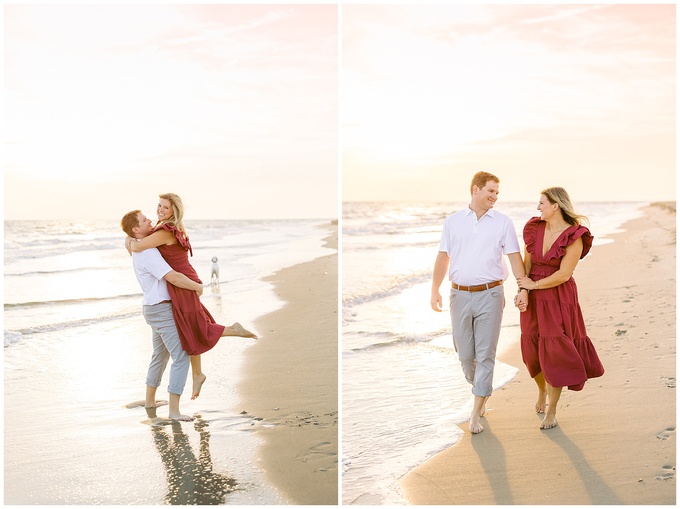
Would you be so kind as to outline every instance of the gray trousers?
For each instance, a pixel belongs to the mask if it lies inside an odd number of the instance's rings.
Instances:
[[[172,312],[172,306],[169,302],[148,306],[143,306],[143,314],[146,321],[152,328],[152,338],[153,352],[147,375],[146,384],[152,387],[159,387],[168,359],[172,359],[168,392],[174,394],[181,395],[184,389],[188,373],[190,362],[189,356],[182,348]]]
[[[499,338],[505,300],[503,285],[488,290],[477,292],[472,292],[452,289],[450,296],[450,310],[453,340],[466,380],[473,385],[472,392],[475,396],[490,396],[493,389],[493,373],[497,346]]]

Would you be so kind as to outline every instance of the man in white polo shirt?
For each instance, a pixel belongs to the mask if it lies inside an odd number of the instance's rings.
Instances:
[[[485,404],[493,389],[493,371],[505,300],[502,282],[508,277],[508,270],[502,255],[507,255],[515,278],[526,275],[513,222],[509,217],[493,209],[499,193],[499,179],[490,173],[478,172],[471,180],[471,201],[468,207],[449,216],[445,221],[438,253],[433,270],[431,304],[435,311],[442,312],[442,297],[439,290],[447,271],[451,282],[450,307],[453,341],[466,379],[473,386],[474,404],[470,419],[469,428],[472,433],[484,431],[480,421],[485,411]],[[526,310],[527,291],[523,290],[515,299],[520,311]]]
[[[169,395],[169,418],[178,421],[193,421],[193,417],[181,414],[179,407],[179,403],[187,378],[190,362],[189,356],[182,348],[173,315],[171,300],[166,281],[178,287],[195,291],[201,296],[204,286],[193,281],[186,276],[173,270],[162,257],[156,247],[139,252],[132,253],[133,269],[143,292],[143,316],[152,329],[153,354],[147,374],[145,406],[150,416],[155,416],[156,398],[156,391],[161,382],[163,373],[169,359],[172,359],[168,389]],[[153,228],[150,220],[138,209],[125,215],[121,221],[122,230],[133,238],[142,239],[149,235]]]

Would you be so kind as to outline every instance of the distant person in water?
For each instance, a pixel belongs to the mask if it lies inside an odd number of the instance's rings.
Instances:
[[[196,293],[170,285],[168,289],[171,296],[173,314],[183,348],[191,357],[193,386],[192,399],[198,397],[206,377],[201,368],[201,354],[213,348],[222,336],[237,336],[249,338],[258,337],[237,322],[229,326],[217,324]],[[189,261],[189,254],[193,255],[189,239],[183,224],[184,209],[180,196],[169,193],[160,195],[157,210],[158,222],[147,237],[134,239],[129,237],[126,240],[126,248],[131,252],[137,252],[156,247],[165,260],[174,270],[183,274],[196,283],[203,284]]]
[[[496,350],[499,338],[505,301],[503,283],[509,274],[502,255],[507,255],[515,277],[520,278],[526,275],[513,222],[509,217],[493,209],[499,195],[499,179],[490,173],[479,172],[473,176],[470,188],[471,198],[469,206],[449,216],[445,221],[432,277],[431,308],[438,312],[442,312],[442,297],[439,290],[446,274],[451,281],[450,300],[450,310],[454,348],[457,352],[466,380],[471,384],[474,403],[468,427],[472,433],[480,433],[484,429],[480,421],[486,410],[486,402],[492,393]],[[521,290],[514,301],[521,311],[526,308],[527,290]]]
[[[536,382],[539,392],[535,409],[537,413],[545,413],[540,429],[549,429],[557,426],[556,410],[563,386],[575,391],[582,390],[587,379],[603,376],[604,368],[587,333],[578,300],[576,284],[572,276],[579,260],[586,256],[592,245],[593,237],[587,227],[582,224],[587,218],[575,212],[570,197],[564,188],[554,187],[542,191],[537,208],[540,212],[540,217],[533,217],[526,223],[523,233],[525,245],[524,265],[528,276],[518,278],[519,288],[529,290],[528,311],[520,315],[522,357],[531,376]]]
[[[156,393],[169,358],[172,360],[168,390],[169,394],[169,419],[183,421],[192,421],[193,417],[180,414],[179,403],[187,378],[190,362],[189,356],[182,347],[173,316],[170,295],[166,281],[177,287],[200,296],[203,291],[203,286],[191,280],[186,276],[173,270],[161,256],[157,249],[150,249],[140,253],[133,253],[132,259],[134,271],[143,292],[143,314],[146,321],[151,327],[153,332],[152,341],[153,348],[152,357],[147,373],[146,384],[145,406],[150,414],[154,415],[157,404]],[[152,229],[151,222],[138,209],[125,215],[121,221],[121,228],[133,238],[145,238]]]

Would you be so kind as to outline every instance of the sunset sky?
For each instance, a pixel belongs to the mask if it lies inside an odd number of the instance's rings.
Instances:
[[[469,199],[469,180],[476,171],[485,169],[501,178],[501,198],[514,201],[535,200],[543,187],[565,186],[575,200],[675,200],[675,119],[676,105],[675,54],[676,5],[344,5],[342,11],[343,74],[342,79],[343,201],[417,200],[456,201]]]
[[[189,218],[336,218],[338,214],[338,9],[336,5],[78,5],[4,5],[4,186],[6,219],[117,219],[130,209],[141,208],[150,216],[161,192],[175,192],[182,196]]]

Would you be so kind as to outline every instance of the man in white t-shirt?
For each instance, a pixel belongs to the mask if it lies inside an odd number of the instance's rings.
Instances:
[[[438,253],[433,270],[431,304],[434,311],[442,312],[442,297],[439,290],[447,271],[451,282],[450,307],[453,341],[466,379],[473,387],[474,403],[468,427],[473,434],[484,430],[480,420],[485,411],[486,402],[493,389],[493,372],[505,301],[503,286],[509,272],[502,256],[507,254],[515,279],[526,275],[513,222],[509,217],[492,209],[499,195],[499,179],[490,173],[478,172],[471,181],[471,201],[468,207],[449,216],[445,221]],[[522,290],[514,301],[521,311],[526,309],[528,291]]]
[[[137,253],[131,253],[134,271],[143,292],[143,315],[153,331],[152,339],[153,349],[152,358],[147,372],[145,406],[150,415],[155,415],[156,399],[156,391],[161,382],[163,373],[169,359],[172,359],[168,389],[169,395],[169,418],[178,421],[193,421],[194,417],[180,414],[179,403],[187,378],[190,362],[189,356],[182,348],[172,312],[171,300],[166,281],[178,287],[195,291],[201,296],[204,286],[173,270],[162,257],[156,247]],[[150,220],[138,209],[125,215],[121,221],[121,227],[130,237],[141,239],[149,235],[153,228]]]

